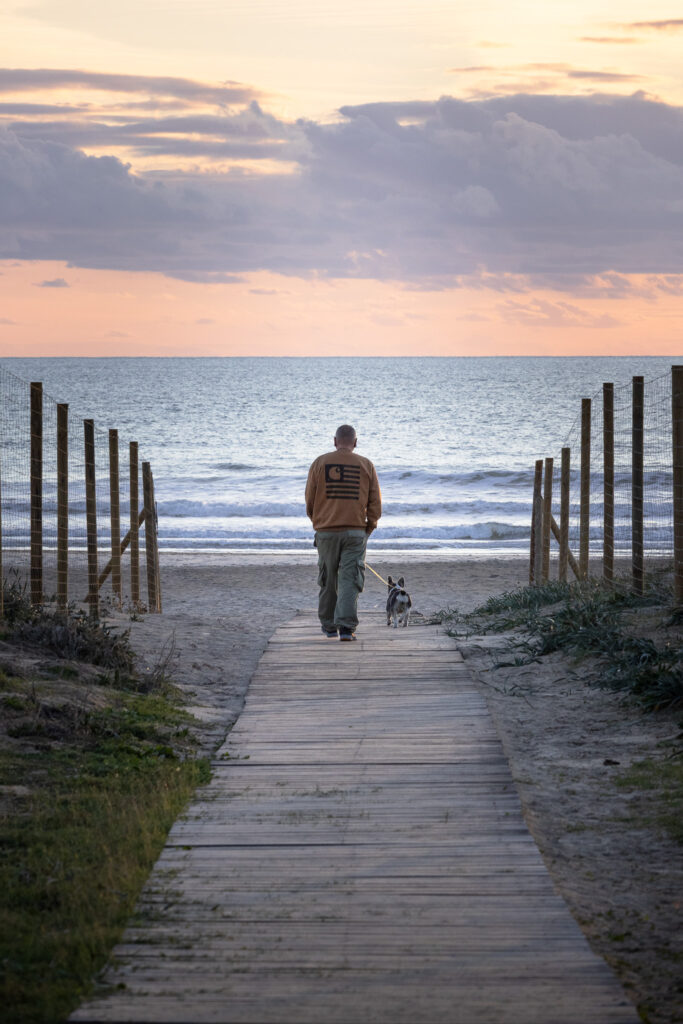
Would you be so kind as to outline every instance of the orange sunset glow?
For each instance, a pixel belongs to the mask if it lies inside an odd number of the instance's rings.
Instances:
[[[67,0],[41,0],[28,7],[15,1],[0,16],[5,65],[0,70],[0,355],[472,355],[677,354],[683,282],[683,88],[679,58],[683,24],[673,3],[521,4],[512,19],[500,0],[476,5],[387,2],[200,3],[121,0],[114,20],[108,7]]]

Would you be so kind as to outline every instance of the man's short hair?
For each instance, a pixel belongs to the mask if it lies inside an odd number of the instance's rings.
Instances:
[[[335,436],[336,440],[343,443],[350,443],[356,441],[356,432],[352,425],[346,424],[338,426]]]

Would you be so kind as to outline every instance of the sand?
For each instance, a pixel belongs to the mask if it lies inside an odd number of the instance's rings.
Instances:
[[[618,776],[631,762],[662,753],[659,745],[676,737],[679,714],[646,715],[623,705],[618,695],[587,686],[584,669],[555,654],[535,665],[496,667],[502,661],[513,661],[506,638],[467,637],[460,646],[487,700],[513,770],[528,824],[554,880],[595,950],[611,963],[650,1024],[672,1024],[683,1019],[681,972],[683,937],[680,922],[683,862],[679,845],[641,824],[647,796],[633,795],[616,785]],[[203,750],[210,754],[239,715],[251,675],[274,629],[297,611],[316,607],[316,568],[314,551],[309,556],[165,555],[162,566],[164,613],[130,623],[133,646],[149,666],[168,660],[168,671],[187,694],[191,708],[204,724],[200,732]],[[527,584],[526,560],[497,557],[418,561],[414,557],[373,558],[372,565],[382,576],[404,574],[414,603],[415,621],[448,607],[467,612],[491,596]],[[386,591],[381,582],[369,573],[359,607],[361,623],[363,610],[384,608]]]

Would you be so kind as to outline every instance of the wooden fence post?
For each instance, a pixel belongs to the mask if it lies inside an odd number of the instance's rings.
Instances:
[[[558,577],[561,582],[566,582],[568,573],[569,547],[569,521],[570,499],[570,447],[563,447],[561,458],[561,485],[559,558]]]
[[[85,485],[86,495],[86,519],[88,574],[88,600],[90,607],[90,614],[94,619],[99,617],[98,557],[97,546],[96,485],[94,421],[87,418],[84,422]]]
[[[60,403],[57,407],[57,601],[60,608],[65,609],[68,602],[68,440],[68,404]]]
[[[591,398],[583,398],[582,403],[581,426],[581,456],[580,479],[580,522],[579,545],[579,567],[582,580],[587,578],[588,572],[590,533],[590,458],[591,436]]]
[[[156,521],[154,503],[153,483],[150,462],[142,462],[143,497],[145,517],[146,562],[147,574],[148,606],[149,613],[160,611],[160,596],[158,590],[158,558],[156,546]]]
[[[644,377],[638,376],[633,378],[632,433],[632,572],[634,593],[640,595],[644,594],[644,546],[643,535],[644,525],[643,521],[644,501]]]
[[[614,387],[613,383],[603,383],[603,469],[604,473],[603,488],[603,579],[608,582],[613,581],[614,563]]]
[[[139,480],[138,443],[132,440],[129,444],[130,505],[130,559],[131,601],[134,608],[140,604],[140,575],[139,552]]]
[[[42,450],[43,432],[43,391],[41,382],[31,382],[30,387],[30,564],[30,591],[32,604],[39,605],[43,600],[43,557],[42,534],[42,504],[43,460]]]
[[[4,582],[2,558],[2,549],[3,545],[2,530],[2,468],[0,463],[0,619],[4,618]]]
[[[553,466],[554,462],[553,458],[545,458],[545,465],[544,487],[543,498],[543,542],[542,565],[542,582],[548,582],[550,573],[550,548],[552,505],[553,471]]]
[[[119,477],[119,462],[118,431],[110,428],[109,433],[110,506],[111,562],[112,588],[114,596],[120,608],[122,604],[120,508]]]
[[[672,432],[673,476],[673,535],[674,557],[674,600],[676,605],[683,605],[683,365],[674,365],[672,369]]]
[[[534,585],[540,584],[542,572],[542,487],[543,459],[535,461],[535,468],[532,515],[532,548],[530,576]]]

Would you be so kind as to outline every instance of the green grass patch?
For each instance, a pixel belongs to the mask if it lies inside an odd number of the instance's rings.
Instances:
[[[26,786],[31,794],[14,799],[12,811],[0,824],[0,997],[14,1022],[63,1020],[89,990],[93,975],[102,967],[132,911],[137,895],[164,843],[169,828],[198,784],[209,779],[206,761],[179,761],[157,743],[107,737],[88,751],[62,750],[0,755],[0,785]]]
[[[126,632],[118,633],[81,615],[31,608],[17,583],[5,589],[6,607],[4,665],[0,672],[0,724],[3,733],[0,751],[0,1002],[3,1020],[16,1024],[63,1022],[88,992],[132,912],[140,890],[164,844],[169,829],[199,784],[209,781],[209,762],[195,757],[194,720],[183,708],[180,691],[168,681],[163,666],[139,675]]]
[[[683,845],[683,759],[679,751],[678,756],[662,760],[647,759],[633,764],[628,770],[620,775],[616,781],[619,787],[631,793],[639,792],[643,795],[642,806],[639,811],[639,818],[642,824],[666,833],[678,843]]]

